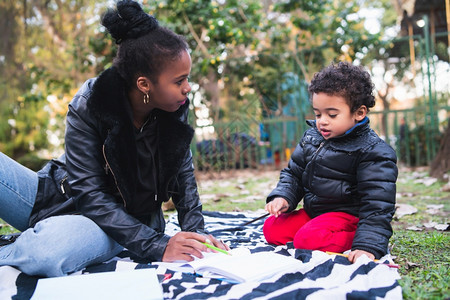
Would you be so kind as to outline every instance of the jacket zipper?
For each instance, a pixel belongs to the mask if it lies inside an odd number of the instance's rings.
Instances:
[[[158,185],[157,172],[153,172],[152,171],[153,175],[155,184],[155,196],[154,201],[157,202],[158,200]],[[151,154],[154,168],[156,169],[156,164],[155,160],[154,153],[151,152],[151,148],[150,150]],[[152,121],[156,120],[156,116],[155,115]],[[147,122],[144,124],[145,125]],[[154,174],[156,173],[156,175]]]
[[[313,155],[312,159],[310,160],[312,161],[314,160],[318,153],[325,143],[325,141],[322,141],[319,146],[318,148]]]
[[[313,167],[314,165],[315,167],[315,160],[319,152],[323,147],[326,141],[322,141],[319,146],[314,153],[310,161],[312,163],[314,163]],[[309,180],[309,184],[311,187],[313,176],[310,176]],[[312,169],[311,168],[312,173],[314,173]]]
[[[156,202],[158,198],[158,184],[157,175],[155,175],[155,172],[152,172],[153,176],[153,179],[155,183],[155,194],[154,201]],[[152,155],[152,160],[154,168],[156,168],[155,160],[154,155],[151,150],[150,148],[151,157]]]
[[[67,180],[67,176],[65,176],[60,183],[60,187],[63,194],[67,194],[66,193],[64,186],[64,182]]]
[[[153,174],[153,179],[155,183],[155,194],[154,201],[157,202],[158,196],[158,182],[157,177],[156,177],[154,172],[152,172]],[[144,127],[152,118],[152,122],[156,120],[156,116],[150,116],[145,122],[140,129],[141,134],[142,133],[144,128]],[[151,152],[151,148],[150,150],[150,152],[152,159],[153,165],[156,169],[155,157],[154,159],[154,153]]]
[[[105,145],[103,145],[102,150],[106,165],[105,168],[106,174],[108,170],[110,171],[114,179],[116,186],[123,201],[124,207],[126,207],[126,202],[124,197],[118,185],[116,177],[107,159],[105,151]]]

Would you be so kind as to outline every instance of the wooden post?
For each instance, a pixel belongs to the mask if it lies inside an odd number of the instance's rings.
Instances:
[[[450,57],[450,0],[446,0],[446,19],[447,23],[448,41],[448,45],[447,49],[449,57]]]
[[[433,7],[430,12],[430,38],[432,53],[435,53],[436,38],[435,19],[435,11]]]
[[[411,65],[413,76],[414,77],[416,77],[415,60],[415,51],[413,35],[413,28],[412,24],[410,20],[408,20],[408,29],[409,39],[410,57]],[[450,0],[446,0],[448,1]]]

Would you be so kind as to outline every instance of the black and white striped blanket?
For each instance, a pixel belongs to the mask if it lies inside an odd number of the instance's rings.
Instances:
[[[398,281],[400,277],[397,269],[378,264],[363,256],[355,263],[351,265],[345,257],[328,255],[324,252],[294,249],[292,245],[282,246],[274,246],[266,243],[262,233],[263,219],[246,226],[239,225],[259,216],[259,213],[232,213],[204,212],[206,227],[214,236],[221,239],[229,244],[231,248],[246,247],[250,249],[252,253],[264,251],[270,251],[295,257],[303,262],[301,270],[291,273],[280,273],[262,282],[248,282],[236,284],[216,279],[204,278],[191,274],[171,271],[165,267],[141,263],[131,258],[126,251],[116,258],[102,264],[89,267],[71,276],[92,273],[147,268],[156,268],[157,274],[171,274],[171,278],[162,281],[164,299],[328,299],[402,299],[402,291]],[[0,299],[30,299],[34,291],[39,278],[26,275],[11,267],[0,267]],[[170,217],[166,230],[170,234],[175,234],[179,229],[175,214]]]

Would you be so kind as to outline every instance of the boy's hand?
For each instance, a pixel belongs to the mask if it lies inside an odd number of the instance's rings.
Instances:
[[[375,257],[372,253],[362,250],[354,250],[350,252],[348,256],[348,260],[353,263],[362,255],[366,255],[367,256],[372,260],[376,259],[375,258]]]
[[[288,202],[283,198],[279,197],[275,198],[271,201],[265,205],[265,210],[269,212],[270,214],[275,216],[276,217],[277,217],[282,213],[288,210],[289,206]]]

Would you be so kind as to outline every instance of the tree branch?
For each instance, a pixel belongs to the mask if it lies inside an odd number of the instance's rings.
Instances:
[[[40,5],[39,1],[34,1],[35,7],[35,9],[39,12],[42,17],[44,24],[44,28],[46,28],[47,32],[50,36],[54,42],[55,44],[64,49],[67,48],[67,44],[65,40],[62,39],[50,18],[47,13],[47,8]]]
[[[190,32],[194,38],[201,50],[203,54],[207,57],[209,57],[210,56],[208,51],[204,44],[195,31],[192,24],[189,19],[185,12],[183,10],[183,17],[188,27]]]
[[[239,14],[240,14],[244,21],[245,22],[249,21],[248,20],[248,19],[245,14],[241,7],[239,5],[238,8]]]

